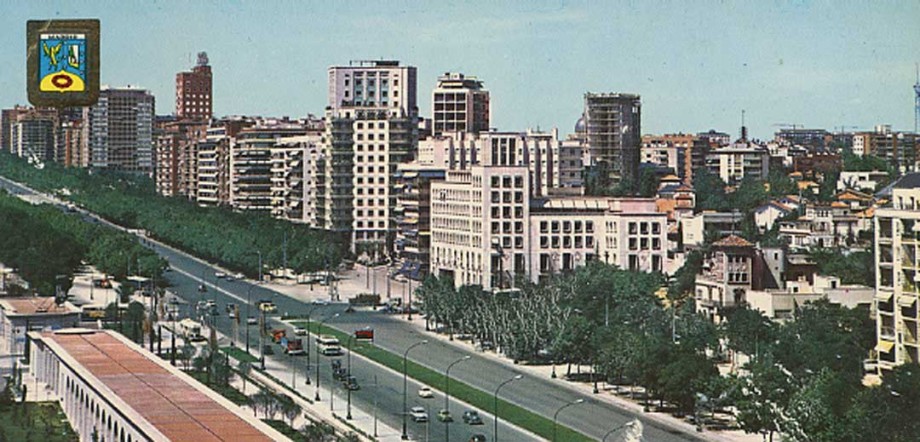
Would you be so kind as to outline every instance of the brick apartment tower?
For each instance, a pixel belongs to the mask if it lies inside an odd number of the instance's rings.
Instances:
[[[212,116],[212,76],[211,69],[206,52],[200,52],[197,56],[197,62],[190,72],[179,72],[176,76],[176,114],[179,120],[200,120],[209,121]]]

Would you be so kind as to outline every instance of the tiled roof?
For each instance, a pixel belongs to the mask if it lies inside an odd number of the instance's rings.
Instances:
[[[731,234],[714,243],[713,242],[713,246],[722,247],[751,247],[754,245],[743,238],[733,234]]]
[[[152,360],[152,355],[143,353],[106,332],[72,334],[58,333],[44,333],[43,337],[54,341],[107,388],[111,390],[136,413],[172,441],[200,442],[205,441],[272,441],[267,434],[234,412],[201,391],[202,386],[192,384],[193,380],[180,376]]]

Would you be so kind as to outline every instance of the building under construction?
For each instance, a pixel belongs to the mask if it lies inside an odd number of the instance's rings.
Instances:
[[[614,181],[630,180],[634,186],[638,181],[640,157],[641,119],[640,95],[613,93],[586,93],[584,115],[586,136],[591,165],[606,163]]]

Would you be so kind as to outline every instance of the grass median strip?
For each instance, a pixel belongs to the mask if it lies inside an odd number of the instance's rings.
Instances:
[[[552,439],[553,433],[553,421],[500,398],[498,414],[500,418],[548,439]],[[463,401],[473,406],[486,411],[493,412],[493,395],[454,379],[451,379],[450,389],[452,397]],[[370,343],[356,341],[353,348],[355,352],[397,371],[402,372],[403,366],[402,356],[394,354],[375,346]],[[444,380],[443,374],[409,360],[407,364],[407,372],[408,376],[418,381],[436,388],[443,386]],[[567,427],[559,424],[557,439],[568,441],[592,441],[593,439]],[[336,336],[343,344],[347,344],[348,335],[328,326],[323,326],[319,334],[327,334]],[[306,322],[294,321],[292,325],[306,327]],[[317,324],[312,324],[311,331],[316,331]]]
[[[259,361],[259,359],[251,354],[242,349],[238,347],[233,347],[228,346],[219,348],[231,357],[241,362],[245,362],[254,363]]]

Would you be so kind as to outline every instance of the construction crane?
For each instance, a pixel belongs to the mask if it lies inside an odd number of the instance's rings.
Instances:
[[[804,129],[805,126],[803,124],[789,123],[776,123],[771,126],[773,127],[790,128],[794,130],[801,128]]]

